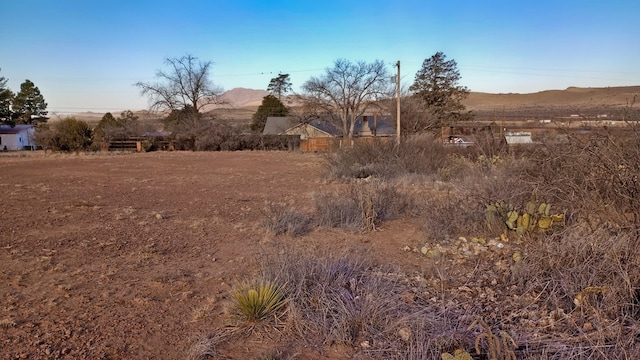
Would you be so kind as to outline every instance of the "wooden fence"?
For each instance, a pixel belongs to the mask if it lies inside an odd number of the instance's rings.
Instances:
[[[350,140],[348,138],[336,137],[317,137],[315,138],[308,138],[300,142],[300,149],[304,152],[333,152],[340,148],[347,146],[355,146],[366,143],[373,144],[377,142],[384,143],[395,141],[395,137],[357,137]]]
[[[134,137],[123,139],[115,139],[108,142],[103,142],[99,144],[102,151],[127,151],[138,152],[149,151],[150,149],[157,150],[173,150],[174,148],[173,141],[154,138]]]

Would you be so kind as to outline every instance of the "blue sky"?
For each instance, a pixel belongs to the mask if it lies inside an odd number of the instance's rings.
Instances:
[[[400,59],[403,86],[409,86],[424,60],[439,51],[457,62],[462,78],[460,83],[475,91],[502,93],[524,93],[575,86],[591,87],[640,85],[640,39],[637,22],[640,14],[640,0],[556,0],[520,1],[424,0],[368,1],[218,0],[201,1],[135,0],[0,0],[2,31],[0,37],[0,75],[9,79],[8,86],[16,92],[24,79],[30,79],[42,91],[51,112],[100,112],[146,108],[147,102],[133,85],[136,81],[153,81],[156,70],[163,68],[163,59],[188,54],[213,62],[212,80],[226,90],[238,87],[262,89],[280,72],[289,73],[296,91],[309,77],[319,75],[337,59],[372,61],[378,59],[388,62],[390,72],[395,72],[393,64]]]

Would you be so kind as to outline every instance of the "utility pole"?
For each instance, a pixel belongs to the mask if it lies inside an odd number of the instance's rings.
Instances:
[[[396,141],[398,146],[400,145],[401,133],[401,124],[400,113],[401,115],[400,102],[401,91],[400,86],[400,62],[398,59],[397,64],[397,74],[396,78],[397,94],[397,137]]]

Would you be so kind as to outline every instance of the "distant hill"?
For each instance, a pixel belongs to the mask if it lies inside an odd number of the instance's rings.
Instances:
[[[488,113],[492,111],[524,111],[528,114],[540,108],[571,109],[571,111],[578,109],[601,108],[621,108],[630,103],[636,95],[640,102],[640,86],[631,86],[627,87],[614,87],[588,88],[570,87],[564,90],[549,90],[533,93],[498,93],[471,92],[469,96],[464,102],[468,110]],[[207,106],[204,111],[213,111],[222,118],[248,120],[261,103],[264,96],[268,95],[268,91],[245,88],[235,88],[224,92],[221,97],[228,103],[223,105]],[[87,121],[93,124],[98,122],[105,113],[84,112],[72,115],[78,119]],[[163,114],[151,113],[146,110],[133,111],[142,120],[157,118]],[[295,106],[290,98],[286,103]],[[55,122],[57,117],[52,115],[51,122]],[[114,112],[113,116],[118,116],[121,112]]]
[[[227,102],[228,106],[238,108],[238,107],[257,106],[261,104],[263,97],[269,94],[266,90],[260,90],[244,88],[235,88],[230,90],[229,90],[222,94],[221,98]]]
[[[610,106],[617,107],[627,105],[636,96],[640,96],[640,86],[631,86],[627,87],[612,87],[590,88],[570,87],[563,90],[549,90],[533,93],[497,93],[471,92],[469,96],[464,102],[469,110],[479,110],[508,108],[515,109],[541,106],[562,107],[572,107],[576,108]],[[229,103],[223,107],[242,108],[240,107],[256,107],[260,105],[263,97],[268,95],[268,91],[244,88],[234,88],[224,93],[221,97]]]
[[[548,90],[534,93],[520,94],[516,93],[502,94],[496,94],[477,92],[471,92],[469,96],[464,102],[468,109],[473,110],[484,110],[505,108],[510,109],[523,109],[540,106],[581,108],[590,107],[620,107],[625,106],[633,100],[635,96],[640,96],[640,86],[623,87],[584,88],[574,87],[570,87],[564,90]]]

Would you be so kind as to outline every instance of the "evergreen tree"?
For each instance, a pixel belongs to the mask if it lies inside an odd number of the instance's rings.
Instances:
[[[288,109],[279,99],[272,95],[268,95],[263,98],[262,103],[254,114],[252,118],[251,130],[255,132],[262,132],[266,123],[267,117],[272,116],[287,116],[288,112]]]
[[[457,67],[457,63],[453,60],[446,60],[446,56],[442,52],[438,52],[429,58],[424,60],[422,67],[416,74],[414,82],[408,90],[413,91],[414,96],[422,100],[424,106],[429,114],[424,120],[415,130],[418,131],[439,126],[451,124],[458,120],[468,119],[471,114],[465,111],[465,106],[461,103],[469,95],[469,90],[465,87],[457,84],[461,77]]]
[[[121,113],[120,117],[116,118],[109,112],[104,115],[93,131],[94,139],[99,142],[108,142],[117,137],[122,137],[132,135],[136,132],[138,123],[138,117],[133,114],[130,110],[128,110]]]
[[[13,109],[16,118],[16,122],[26,124],[42,123],[47,121],[47,113],[46,109],[47,105],[39,89],[34,84],[34,83],[27,79],[20,85],[20,90],[16,95],[13,101]]]
[[[279,74],[276,78],[272,78],[267,88],[268,92],[275,96],[277,95],[278,100],[282,101],[282,95],[283,95],[292,90],[289,74]]]
[[[0,76],[0,124],[13,124],[12,114],[11,109],[11,104],[13,100],[15,95],[11,90],[6,87],[6,84],[8,80],[4,77]]]
[[[119,126],[117,119],[108,111],[101,119],[95,128],[93,132],[94,140],[100,142],[107,142],[111,140],[110,136],[113,130]]]

